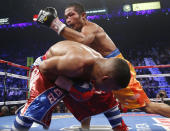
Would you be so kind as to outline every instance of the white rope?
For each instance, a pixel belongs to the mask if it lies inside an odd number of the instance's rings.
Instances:
[[[4,105],[4,102],[0,102],[0,105]]]
[[[166,85],[168,86],[143,86],[144,89],[151,88],[166,88],[170,87],[170,85]]]
[[[148,98],[152,101],[162,101],[162,99],[160,98]],[[164,101],[170,101],[170,98],[163,98]]]
[[[166,73],[168,74],[151,74],[141,75],[137,75],[136,78],[142,78],[155,77],[170,77],[170,73]]]
[[[28,80],[29,78],[26,76],[19,75],[10,73],[0,72],[0,75],[6,75],[7,73],[7,77],[8,76],[16,78],[24,79]]]
[[[5,105],[3,104],[8,105],[19,104],[23,104],[27,102],[27,100],[21,100],[19,101],[12,101],[0,102],[0,105]]]

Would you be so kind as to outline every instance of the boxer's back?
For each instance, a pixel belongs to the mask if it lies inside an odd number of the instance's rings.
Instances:
[[[68,54],[71,55],[77,55],[85,57],[87,56],[87,58],[94,57],[103,57],[100,54],[91,48],[88,48],[90,47],[84,45],[77,42],[67,40],[59,42],[52,46],[50,48],[47,52],[46,54],[47,58],[47,59],[54,56],[62,56],[67,54],[68,56]]]
[[[99,53],[92,49],[82,44],[76,42],[70,41],[63,41],[59,42],[54,45],[47,51],[46,56],[47,59],[40,64],[40,69],[42,73],[48,77],[48,79],[52,80],[52,81],[56,79],[58,75],[64,74],[64,75],[73,79],[81,79],[86,80],[84,79],[89,79],[89,75],[91,71],[90,69],[93,65],[95,60],[99,58],[103,58]]]

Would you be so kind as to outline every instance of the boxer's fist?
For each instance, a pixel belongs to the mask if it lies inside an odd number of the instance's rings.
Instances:
[[[39,12],[37,20],[36,19],[37,23],[47,26],[48,27],[49,27],[59,34],[60,34],[62,30],[66,27],[66,25],[60,21],[57,15],[57,12],[55,8],[51,7],[46,7],[46,8],[42,10]]]
[[[69,92],[73,85],[73,82],[69,79],[63,76],[58,76],[56,80],[55,81],[55,85],[58,86],[58,87],[63,89]]]
[[[44,9],[40,10],[39,15],[38,13],[37,23],[50,27],[52,23],[52,22],[57,16],[57,12],[55,8],[51,7],[47,7]]]
[[[55,86],[56,85],[61,88],[67,91],[68,91],[70,96],[77,101],[85,101],[89,99],[93,96],[95,90],[92,84],[93,83],[88,82],[90,83],[84,82],[79,82],[75,81],[77,82],[74,81],[74,82],[67,78],[63,76],[58,76],[55,82]]]
[[[95,89],[94,89],[92,84],[91,83],[81,82],[74,82],[73,86],[71,87],[69,92],[70,96],[76,100],[77,101],[84,101],[88,100],[93,96]]]

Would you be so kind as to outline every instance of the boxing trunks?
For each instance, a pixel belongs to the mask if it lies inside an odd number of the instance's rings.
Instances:
[[[115,91],[113,91],[113,92],[115,96],[123,106],[124,107],[130,109],[140,108],[145,106],[147,104],[145,103],[150,103],[150,101],[143,89],[139,81],[136,80],[136,73],[134,68],[131,63],[124,58],[118,49],[115,50],[110,54],[105,57],[106,58],[115,57],[120,58],[124,60],[128,63],[130,70],[131,74],[131,78],[129,83],[127,87],[126,88]]]
[[[44,56],[41,57],[37,58],[32,67],[32,70],[30,78],[30,97],[27,101],[25,105],[18,110],[17,114],[16,122],[14,122],[14,127],[16,123],[16,128],[18,125],[18,123],[22,123],[20,122],[21,120],[24,124],[20,126],[25,126],[26,124],[26,122],[27,121],[37,122],[38,123],[44,126],[44,128],[48,128],[50,124],[51,120],[52,113],[57,104],[67,93],[61,89],[55,86],[56,85],[48,81],[40,71],[38,66],[41,62],[43,60],[47,58]],[[17,119],[18,117],[20,120]],[[27,119],[26,120],[25,122],[24,120]]]
[[[107,93],[100,91],[95,91],[93,95],[89,100],[85,101],[75,101],[71,96],[67,96],[63,99],[66,106],[70,111],[76,118],[76,119],[80,121],[84,120],[84,119],[97,114],[102,113],[112,108],[118,104],[116,100],[113,96],[112,92],[108,93]]]

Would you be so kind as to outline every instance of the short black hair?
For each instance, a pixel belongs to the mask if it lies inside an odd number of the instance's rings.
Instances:
[[[124,60],[119,58],[113,58],[115,59],[114,61],[114,65],[113,63],[114,67],[113,66],[114,70],[113,68],[114,71],[112,72],[113,78],[114,80],[116,85],[122,88],[126,88],[128,85],[130,81],[131,76],[130,69],[129,65],[128,65],[127,61]]]
[[[66,9],[70,7],[74,7],[75,11],[80,14],[84,13],[85,11],[84,6],[82,4],[78,3],[70,3],[64,8]]]

